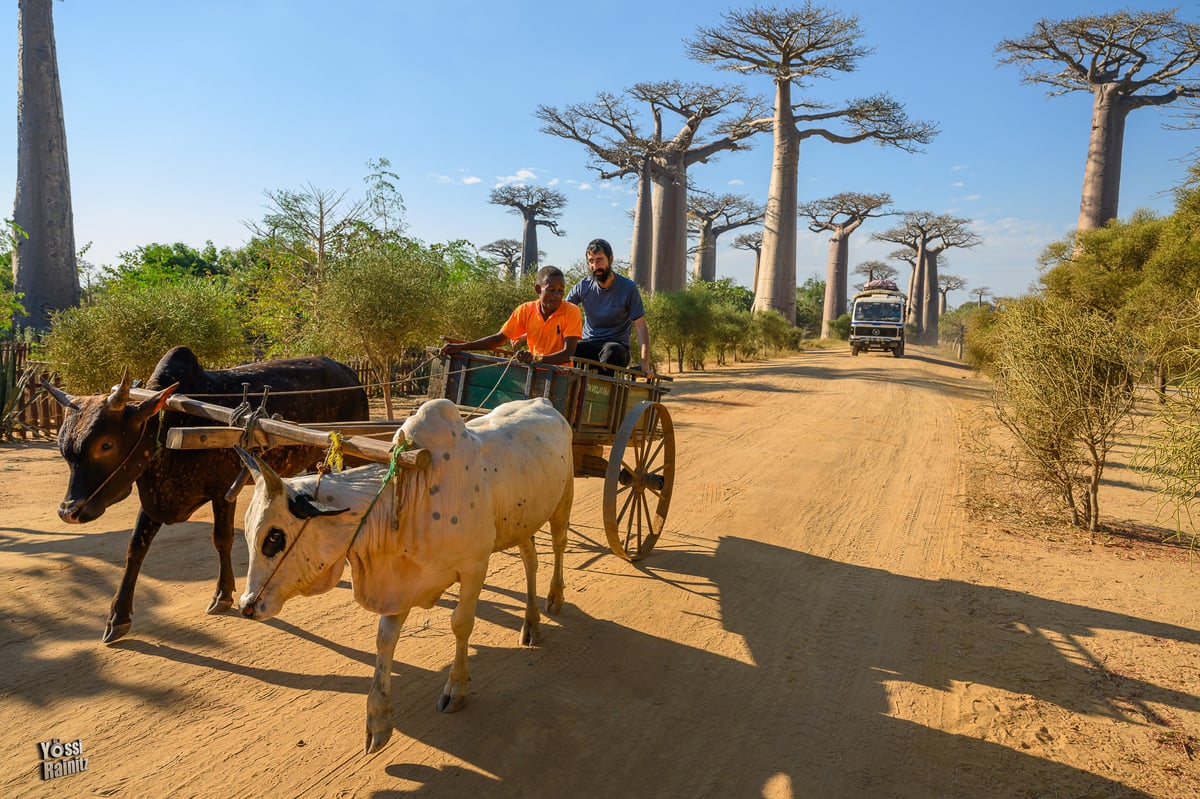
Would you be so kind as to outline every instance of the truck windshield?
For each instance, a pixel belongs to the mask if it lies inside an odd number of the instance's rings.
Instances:
[[[855,319],[862,321],[893,322],[901,322],[902,307],[900,303],[868,302],[858,302],[855,307]]]

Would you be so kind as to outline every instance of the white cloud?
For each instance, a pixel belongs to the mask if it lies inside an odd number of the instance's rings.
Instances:
[[[453,183],[454,181],[450,176],[434,173],[430,173],[428,177],[437,183],[446,184]]]
[[[745,181],[736,178],[728,181],[728,185],[734,186],[738,186],[745,185]]]
[[[982,195],[978,194],[972,194],[962,198],[967,202],[977,202],[982,199]]]
[[[471,185],[476,184],[482,182],[481,178],[474,176],[466,176],[461,179],[462,184],[467,185]]]
[[[585,182],[578,185],[579,190],[584,191],[588,191],[592,189],[592,184]]]
[[[559,178],[554,178],[548,181],[546,185],[550,187],[553,187],[559,184]]]
[[[955,188],[962,188],[965,184],[961,181],[956,181],[949,184],[950,187]]]
[[[525,184],[537,181],[537,174],[531,169],[523,168],[517,170],[514,175],[504,176],[496,176],[497,185],[501,186],[515,184]]]
[[[956,165],[951,167],[951,171],[960,171],[964,170],[968,168],[966,165]]]

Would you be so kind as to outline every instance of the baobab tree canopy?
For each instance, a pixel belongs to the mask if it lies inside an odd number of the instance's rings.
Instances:
[[[686,47],[692,59],[741,74],[754,73],[771,76],[775,85],[775,106],[771,124],[774,136],[774,153],[764,221],[764,238],[755,293],[755,309],[779,311],[787,320],[795,319],[799,143],[806,138],[819,137],[833,143],[846,144],[869,140],[907,150],[930,141],[937,131],[931,123],[909,121],[901,105],[884,94],[849,101],[837,108],[811,100],[793,102],[792,87],[805,88],[812,78],[827,78],[855,70],[860,59],[872,51],[860,43],[862,34],[857,17],[806,2],[795,8],[760,7],[726,12],[723,27],[701,27]]]
[[[1200,60],[1200,26],[1176,20],[1175,10],[1137,12],[1125,10],[1105,15],[1087,15],[1060,21],[1041,19],[1024,38],[1003,40],[996,48],[1001,63],[1021,66],[1024,82],[1048,84],[1051,97],[1079,90],[1093,93],[1092,123],[1083,183],[1078,230],[1094,229],[1117,217],[1124,132],[1127,115],[1136,108],[1170,104],[1180,99],[1200,97],[1200,85],[1192,71]]]

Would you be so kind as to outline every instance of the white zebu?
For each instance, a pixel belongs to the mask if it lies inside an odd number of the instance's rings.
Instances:
[[[239,603],[244,615],[257,619],[271,619],[291,596],[325,593],[337,584],[349,560],[355,598],[362,607],[380,614],[377,641],[377,662],[368,700],[367,753],[375,752],[392,734],[390,691],[393,656],[400,629],[411,607],[432,608],[446,588],[458,581],[462,589],[450,623],[456,638],[455,656],[438,708],[446,713],[458,710],[464,702],[468,677],[468,641],[491,552],[518,545],[526,571],[527,603],[520,641],[524,646],[535,642],[540,619],[536,601],[536,556],[532,536],[549,519],[554,551],[554,571],[547,597],[547,613],[558,613],[563,601],[563,557],[573,493],[572,432],[565,419],[545,398],[510,402],[465,425],[455,405],[444,398],[427,402],[397,430],[394,442],[407,441],[431,453],[431,465],[424,471],[399,471],[396,490],[390,485],[379,494],[386,467],[377,464],[333,474],[282,479],[252,454],[242,454],[255,479],[254,495],[245,516],[245,534],[249,551],[248,586]],[[378,500],[364,521],[363,517],[378,493]]]

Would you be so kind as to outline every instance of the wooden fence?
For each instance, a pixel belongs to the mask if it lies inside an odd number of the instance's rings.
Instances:
[[[16,371],[19,376],[29,369],[33,371],[15,405],[19,410],[12,433],[14,437],[24,440],[31,438],[54,438],[64,418],[64,408],[40,387],[43,377],[56,386],[61,386],[60,376],[48,364],[29,360],[29,344],[22,342],[2,342],[0,348],[7,354],[16,354]]]

